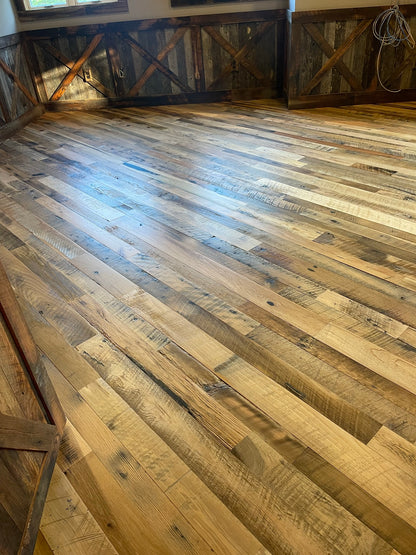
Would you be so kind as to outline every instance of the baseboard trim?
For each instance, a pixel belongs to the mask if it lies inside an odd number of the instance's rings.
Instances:
[[[371,92],[359,92],[335,94],[323,95],[299,96],[294,98],[288,99],[288,105],[289,109],[301,109],[325,107],[334,107],[347,105],[371,104],[416,101],[416,89],[405,89],[398,93],[391,93],[380,90]]]
[[[38,104],[38,105],[31,109],[26,112],[15,120],[6,124],[0,128],[0,141],[3,141],[9,138],[17,132],[22,129],[27,125],[34,120],[38,118],[45,113],[45,108],[42,104]]]
[[[266,98],[277,98],[277,88],[265,88],[247,89],[186,93],[171,95],[145,96],[118,98],[106,98],[94,100],[74,101],[63,101],[49,102],[44,105],[47,111],[55,112],[80,110],[81,111],[96,110],[109,107],[114,108],[118,108],[140,106],[150,106],[218,102],[237,100],[248,100]]]

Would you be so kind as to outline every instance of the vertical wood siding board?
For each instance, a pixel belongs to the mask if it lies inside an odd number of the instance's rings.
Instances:
[[[189,87],[197,92],[196,90],[195,65],[193,46],[192,39],[191,31],[191,27],[187,27],[187,30],[182,40],[182,41],[186,71],[186,81]],[[202,92],[205,87],[201,87]]]
[[[341,60],[348,68],[351,67],[352,60],[356,57],[358,53],[357,46],[358,38],[353,44],[346,52]],[[351,92],[353,89],[345,78],[344,74],[341,72],[340,85],[340,92]],[[347,21],[344,28],[345,30],[345,36],[349,36],[349,35],[353,30],[356,24],[352,21]],[[357,89],[360,91],[361,87],[359,83]]]
[[[282,96],[283,92],[283,80],[286,73],[285,64],[286,66],[286,50],[287,48],[286,21],[277,21],[275,25],[275,47],[273,52],[275,61],[274,62],[274,75],[273,77],[278,89],[278,96]]]
[[[156,69],[152,64],[150,64],[139,54],[133,50],[131,50],[131,61],[134,72],[135,78],[134,82],[127,92],[127,96],[135,96],[146,91],[146,84],[151,75]],[[134,37],[137,42],[142,43],[144,42],[144,36],[140,31],[135,33],[129,33]]]
[[[176,47],[168,52],[165,57],[166,63],[170,70],[177,75],[181,81],[187,83],[186,74],[186,68],[184,68],[184,64],[182,63],[178,66],[178,44]],[[173,31],[168,28],[163,30],[165,46],[162,50],[167,49],[173,35]],[[179,89],[174,83],[170,82],[170,89],[169,93],[174,94],[180,93]],[[157,54],[158,59],[160,54]]]
[[[175,68],[174,73],[176,73],[181,81],[185,83],[189,86],[189,78],[186,54],[185,45],[185,37],[189,30],[185,27],[181,29],[182,33],[180,37],[169,51],[167,55],[169,62],[169,67]],[[169,33],[166,32],[166,38],[167,48],[172,39],[175,35],[173,30]],[[176,85],[172,84],[172,91],[179,95],[180,91]]]
[[[256,64],[264,76],[264,80],[262,84],[266,86],[275,86],[276,82],[274,77],[276,64],[276,23],[271,23],[264,32],[255,49],[253,49],[252,54],[256,61]],[[271,74],[270,69],[271,67],[274,75]]]
[[[191,28],[191,44],[193,59],[194,71],[193,71],[195,87],[198,93],[206,90],[205,76],[204,61],[203,53],[202,30],[202,26],[192,25]]]
[[[18,79],[20,79],[21,69],[21,62],[22,46],[19,42],[15,51],[14,72]],[[18,106],[17,108],[18,94],[19,89],[15,82],[14,84],[12,98],[12,118],[15,119],[17,118],[17,114]]]
[[[121,36],[119,40],[118,44],[120,55],[121,68],[123,72],[122,78],[120,78],[123,83],[124,91],[126,95],[138,78],[140,72],[138,68],[143,67],[147,67],[148,61],[143,59],[143,57],[131,47],[131,45],[124,41]],[[130,34],[133,39],[139,43],[144,40],[148,32],[134,29]]]
[[[330,21],[325,24],[325,35],[324,39],[327,43],[331,50],[324,51],[322,48],[322,65],[324,65],[333,52],[333,46],[335,38],[335,22]],[[321,90],[322,94],[328,94],[331,90],[332,73],[328,72],[323,78],[321,82]],[[315,27],[313,24],[307,24],[303,27],[311,34],[312,29]]]
[[[376,61],[378,50],[378,45],[376,40],[372,33],[372,29],[368,29],[366,33],[364,33],[365,41],[363,50],[366,54],[361,57],[362,61],[361,66],[361,78],[364,90],[375,91],[377,86],[376,67]]]
[[[404,67],[401,73],[400,87],[404,89],[412,88],[412,78],[414,63],[415,63],[413,58],[413,63],[407,63],[406,67]],[[409,50],[407,50],[404,55],[400,65],[403,65],[408,60],[409,56]]]
[[[357,79],[361,85],[360,90],[364,90],[363,72],[363,68],[368,62],[369,57],[370,53],[366,47],[368,41],[368,37],[372,35],[372,31],[368,30],[359,37],[356,42],[355,49],[355,55],[351,62],[351,70],[353,74]]]
[[[416,61],[414,61],[411,67],[408,68],[406,74],[406,88],[412,88],[416,87],[416,73],[414,70],[414,66],[415,68]],[[413,17],[409,18],[409,22],[410,28],[414,37],[416,37],[416,16],[411,16]]]
[[[345,26],[348,22],[343,20],[344,21],[335,21],[335,38],[334,47],[335,53],[341,48],[344,43],[346,35],[345,32]],[[338,72],[334,71],[334,67],[332,67],[331,74],[332,76],[330,92],[335,94],[340,92],[341,78],[340,74]]]
[[[409,48],[406,52],[399,64],[396,67],[390,74],[389,82],[393,82],[401,76],[403,72],[407,70],[412,71],[415,63],[416,57],[416,52]],[[381,63],[383,63],[383,57],[382,55]]]
[[[138,53],[125,44],[125,47],[129,49],[129,53],[132,69],[133,67],[133,74],[135,78],[133,83],[126,92],[126,96],[133,96],[143,94],[146,92],[146,84],[148,79],[142,84],[139,83],[140,79],[145,76],[152,66]],[[137,30],[129,34],[139,43],[143,43],[144,37],[143,31]],[[125,84],[130,86],[130,78]],[[137,92],[132,89],[137,89]]]
[[[205,30],[204,27],[201,27],[201,48],[202,62],[204,67],[205,83],[205,90],[209,89],[208,88],[208,84],[212,82],[214,78],[212,72],[213,65],[212,62],[212,50],[210,47],[213,40]]]
[[[237,65],[238,84],[237,88],[254,88],[262,85],[266,78],[262,67],[266,54],[263,58],[257,54],[261,51],[260,44],[264,39],[264,33],[255,46],[251,48],[247,48],[246,53],[243,58],[242,62],[244,61],[257,69],[259,73],[257,77],[247,70],[247,66],[243,63],[238,62]],[[247,42],[258,30],[258,23],[238,24],[238,38],[239,52],[246,46]],[[261,80],[259,78],[261,73]]]
[[[119,78],[117,72],[118,69],[119,53],[115,46],[116,37],[113,33],[107,32],[105,35],[105,46],[111,84],[114,92],[114,97],[120,96],[124,96],[119,82]]]
[[[2,124],[7,123],[11,121],[11,119],[8,111],[6,107],[4,96],[4,92],[1,86],[1,79],[0,82],[0,115],[3,121]]]
[[[161,74],[160,69],[156,68],[158,70],[153,73],[151,77],[147,82],[147,93],[149,96],[153,96],[161,94],[170,94],[171,92],[170,80],[166,80],[165,76]],[[145,49],[148,52],[155,58],[156,58],[158,52],[161,48],[163,37],[163,30],[158,29],[154,32],[150,31],[144,33],[141,44]],[[171,72],[171,69],[166,63],[161,64]],[[152,65],[150,61],[149,67]]]
[[[299,67],[299,71],[297,79],[297,88],[298,94],[305,88],[317,71],[316,66],[318,62],[320,68],[319,55],[314,57],[314,46],[317,46],[311,37],[302,25],[301,42],[301,47],[298,52],[298,56],[301,56]],[[319,53],[318,49],[315,53]],[[308,53],[307,57],[304,53]]]
[[[294,22],[295,23],[290,24],[289,34],[290,32],[290,45],[288,55],[287,85],[288,99],[294,98],[300,95],[300,90],[304,87],[302,82],[300,88],[300,78],[301,68],[303,64],[303,53],[302,49],[304,37],[306,34],[302,24]]]
[[[157,57],[158,53],[162,50],[167,46],[166,35],[166,29],[161,29],[157,34],[157,40],[155,45],[154,56]],[[172,81],[162,77],[158,71],[159,76],[160,89],[163,94],[172,94],[173,92],[172,85],[175,85]],[[179,81],[183,82],[183,80],[179,77],[178,73],[178,69],[177,65],[172,68],[169,63],[169,58],[165,57],[163,66],[164,65],[169,68],[172,73],[178,76]]]
[[[33,92],[41,103],[47,102],[46,90],[44,86],[42,73],[39,66],[35,44],[34,42],[28,39],[24,39],[23,43],[24,57],[24,65],[29,75]]]
[[[62,66],[58,67],[55,62],[54,58],[50,54],[39,47],[38,50],[38,57],[42,74],[44,77],[44,83],[48,99],[49,99],[55,89],[63,77],[65,73],[65,68]],[[51,45],[60,50],[60,45],[56,39],[50,41]]]

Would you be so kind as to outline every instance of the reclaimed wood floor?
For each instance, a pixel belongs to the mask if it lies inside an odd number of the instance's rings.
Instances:
[[[36,554],[267,554],[416,554],[416,103],[289,112],[279,102],[265,101],[72,113],[48,114],[1,145],[0,253],[68,419],[65,433],[42,521]]]

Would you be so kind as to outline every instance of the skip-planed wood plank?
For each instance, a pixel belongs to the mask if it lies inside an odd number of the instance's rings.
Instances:
[[[86,554],[128,553],[335,554],[414,555],[416,540],[416,271],[415,104],[368,106],[288,112],[283,104],[273,101],[134,108],[85,113],[48,113],[0,146],[3,165],[0,174],[0,252],[24,314],[68,418],[35,553]],[[181,28],[150,50],[142,33],[119,36],[151,65],[123,87],[135,94],[160,73],[185,90],[189,85],[162,65],[173,49],[210,38],[250,71],[249,45],[239,51],[222,28],[207,27],[200,36]],[[18,438],[10,433],[9,418],[19,424],[36,399],[8,376],[8,367],[0,375],[0,443],[13,446]],[[308,26],[328,60],[311,84],[329,80],[334,66],[356,87],[349,70],[349,43],[369,25],[367,19],[337,39],[340,49],[331,48],[318,27]],[[14,542],[10,514],[20,529],[24,524],[23,484],[0,507],[2,519]],[[48,423],[28,429],[18,427],[21,442],[34,453],[49,442]],[[55,95],[61,95],[102,38],[96,34],[79,60],[60,59],[70,70]],[[13,483],[17,456],[2,460],[0,472]],[[208,60],[197,58],[196,88],[210,74]],[[268,29],[267,23],[253,32],[252,43]]]

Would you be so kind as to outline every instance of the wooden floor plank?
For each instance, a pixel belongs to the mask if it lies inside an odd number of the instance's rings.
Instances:
[[[416,542],[416,350],[415,103],[292,111],[276,100],[215,104],[132,108],[82,113],[48,113],[0,145],[0,255],[68,417],[35,554],[189,553],[312,554],[414,554]],[[7,415],[20,389],[0,372],[0,409]],[[12,477],[11,462],[3,461],[3,472]],[[7,520],[7,502],[0,507]]]

